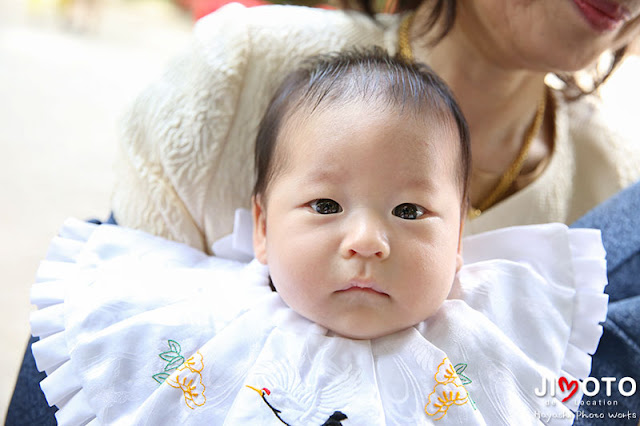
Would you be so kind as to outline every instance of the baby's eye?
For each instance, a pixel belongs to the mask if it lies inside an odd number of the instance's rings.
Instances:
[[[392,214],[402,219],[410,220],[414,220],[420,218],[425,212],[423,208],[415,204],[409,203],[404,203],[397,206],[393,209]]]
[[[341,206],[335,201],[330,199],[319,199],[311,202],[310,207],[315,211],[320,214],[326,215],[327,214],[335,214],[339,213],[343,211]]]

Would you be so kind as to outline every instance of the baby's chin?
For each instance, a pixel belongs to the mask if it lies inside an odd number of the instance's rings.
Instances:
[[[347,338],[355,340],[371,340],[387,336],[407,329],[413,327],[413,325],[406,325],[406,326],[374,328],[359,328],[361,327],[348,328],[343,330],[341,329],[323,326],[329,330],[329,335]]]
[[[342,314],[312,318],[312,316],[306,316],[306,318],[327,329],[330,336],[337,336],[357,340],[369,340],[376,339],[391,335],[411,328],[433,314],[431,313],[401,318],[401,313],[378,313],[371,311],[367,311],[366,314],[358,314],[354,315]]]

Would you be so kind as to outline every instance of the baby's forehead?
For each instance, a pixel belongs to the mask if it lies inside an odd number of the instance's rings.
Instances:
[[[386,155],[395,162],[387,165],[393,167],[396,163],[398,168],[409,167],[413,164],[432,167],[455,167],[459,154],[459,138],[457,129],[451,117],[436,110],[421,114],[411,110],[383,102],[374,102],[363,100],[353,100],[349,102],[337,103],[326,103],[315,109],[299,108],[294,111],[283,124],[276,141],[275,160],[277,166],[290,168],[294,163],[304,162],[308,165],[317,164],[332,170],[333,163],[348,164],[361,158],[362,151],[367,151],[374,155]],[[387,150],[368,150],[372,144],[387,145]],[[435,159],[429,163],[428,159]]]
[[[374,99],[336,99],[331,102],[326,101],[321,104],[313,105],[299,103],[286,114],[281,123],[276,140],[277,145],[286,145],[291,142],[290,149],[303,148],[307,140],[296,136],[310,132],[320,136],[338,133],[350,133],[367,132],[367,126],[363,127],[360,123],[367,123],[372,127],[378,127],[380,123],[392,121],[401,121],[401,129],[411,129],[420,134],[413,140],[414,146],[421,149],[427,147],[456,151],[460,142],[460,137],[456,122],[451,112],[438,106],[419,108],[414,105],[399,105],[382,98]],[[412,145],[398,145],[398,149],[412,149]]]

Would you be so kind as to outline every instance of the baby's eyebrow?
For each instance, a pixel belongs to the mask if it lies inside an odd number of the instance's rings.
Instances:
[[[425,176],[415,177],[411,177],[407,177],[403,184],[404,187],[411,189],[425,189],[429,190],[433,189],[437,186],[432,177]]]
[[[343,180],[344,174],[342,170],[337,167],[333,166],[321,167],[317,166],[309,168],[305,174],[305,180],[306,180],[312,183],[325,183],[340,184]]]
[[[440,182],[438,182],[436,176],[429,172],[421,169],[419,170],[415,167],[409,167],[411,168],[399,169],[391,173],[391,179],[393,179],[395,185],[404,189],[417,190],[426,190],[430,191],[438,188]]]

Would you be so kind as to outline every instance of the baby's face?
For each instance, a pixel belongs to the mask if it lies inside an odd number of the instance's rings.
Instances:
[[[456,177],[458,135],[447,126],[428,118],[419,122],[407,114],[399,116],[396,111],[372,112],[358,103],[317,112],[303,122],[295,117],[285,126],[278,142],[283,166],[269,186],[265,204],[254,201],[254,247],[257,259],[268,266],[273,282],[282,299],[299,314],[343,336],[360,339],[371,339],[410,327],[432,315],[447,296],[460,264],[461,194]]]

